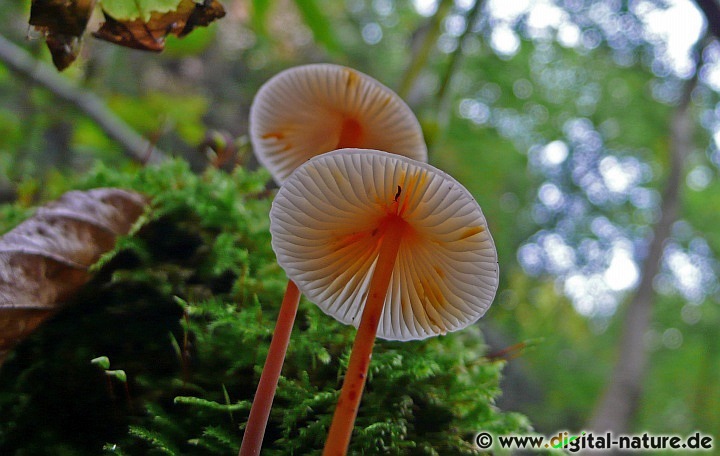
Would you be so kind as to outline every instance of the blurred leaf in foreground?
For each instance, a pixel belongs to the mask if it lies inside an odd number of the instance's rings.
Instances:
[[[82,36],[97,0],[78,0],[70,2],[63,0],[32,0],[31,13],[29,23],[37,31],[45,35],[47,45],[52,56],[53,62],[57,69],[61,71],[66,68],[76,59],[79,52]]]
[[[93,35],[98,38],[119,45],[136,49],[160,52],[165,48],[165,38],[171,34],[182,38],[199,26],[206,26],[225,15],[224,7],[216,0],[206,0],[199,2],[192,0],[104,0],[99,2],[106,20]],[[45,37],[47,45],[50,50],[55,67],[61,71],[68,67],[78,57],[82,37],[98,0],[33,0],[29,24]]]
[[[148,8],[130,7],[118,10],[124,13],[120,16],[114,16],[103,6],[106,21],[93,35],[97,38],[130,48],[159,52],[165,48],[165,39],[168,35],[185,36],[198,26],[206,26],[215,20],[225,16],[225,11],[221,4],[215,0],[206,0],[201,3],[197,3],[193,0],[182,0],[177,4],[175,9],[154,11],[147,17]]]

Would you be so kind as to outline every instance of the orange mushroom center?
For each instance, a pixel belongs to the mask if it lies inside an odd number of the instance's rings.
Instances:
[[[397,231],[401,234],[398,239],[402,238],[406,242],[414,242],[417,236],[415,231],[405,218],[405,211],[408,200],[407,196],[399,185],[393,200],[389,203],[379,203],[383,211],[378,216],[371,230],[358,231],[342,235],[334,239],[334,246],[336,251],[340,252],[349,247],[361,243],[370,251],[377,252],[388,231]]]
[[[342,122],[341,129],[336,149],[349,148],[356,148],[362,146],[363,132],[363,128],[357,120],[353,118],[344,118]]]
[[[400,215],[393,213],[389,213],[382,218],[381,218],[377,229],[371,234],[377,238],[376,242],[378,246],[381,244],[389,231],[398,231],[400,234],[398,238],[398,241],[408,235],[411,229],[411,228],[407,221]]]

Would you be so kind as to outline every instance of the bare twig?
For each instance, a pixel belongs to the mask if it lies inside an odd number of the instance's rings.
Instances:
[[[0,62],[4,63],[8,68],[27,80],[46,89],[62,100],[72,105],[100,126],[107,136],[120,144],[128,156],[135,160],[145,163],[156,163],[166,159],[165,154],[136,132],[120,119],[96,96],[74,86],[61,76],[55,70],[33,58],[30,54],[0,35]]]

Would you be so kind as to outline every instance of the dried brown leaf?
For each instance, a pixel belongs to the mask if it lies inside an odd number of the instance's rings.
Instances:
[[[146,204],[145,198],[137,193],[111,188],[102,188],[86,191],[70,191],[57,200],[39,209],[36,214],[0,238],[0,364],[9,350],[47,318],[53,314],[91,278],[89,267],[114,246],[117,236],[127,234],[134,223],[143,212]]]
[[[182,38],[198,26],[205,26],[225,15],[224,7],[216,0],[206,0],[202,3],[197,3],[193,0],[182,0],[176,10],[164,13],[154,12],[147,22],[140,18],[132,20],[118,20],[105,13],[106,22],[93,35],[97,38],[130,48],[158,52],[164,49],[166,37],[172,34]]]
[[[76,59],[79,52],[82,37],[84,33],[89,19],[97,0],[76,0],[72,1],[62,0],[32,0],[29,24],[46,37],[46,43],[51,53],[54,65],[61,71],[67,67]]]
[[[181,0],[175,10],[166,12],[154,11],[146,21],[141,16],[134,19],[126,19],[113,16],[104,11],[106,20],[97,31],[92,33],[96,37],[122,46],[138,49],[159,52],[164,49],[166,36],[173,34],[181,38],[199,26],[206,26],[225,15],[224,7],[216,0],[205,0],[201,2],[194,0]],[[61,71],[70,65],[78,57],[83,35],[98,0],[32,0],[29,24],[37,31],[45,36],[47,45],[51,53],[54,65]]]
[[[195,3],[194,8],[187,20],[186,24],[182,31],[178,35],[178,37],[183,37],[192,31],[195,27],[202,26],[207,26],[214,21],[225,16],[225,11],[222,5],[217,0],[204,0],[203,3]]]

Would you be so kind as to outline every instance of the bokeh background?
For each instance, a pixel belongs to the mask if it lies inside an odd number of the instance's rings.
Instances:
[[[345,64],[373,76],[403,96],[421,120],[430,151],[430,162],[453,175],[475,195],[486,215],[499,252],[501,283],[494,305],[480,324],[490,357],[507,359],[498,407],[525,414],[539,433],[585,429],[682,434],[698,431],[720,437],[720,295],[717,254],[720,250],[720,41],[720,6],[713,0],[296,0],[223,0],[226,17],[181,39],[170,38],[162,55],[135,51],[86,37],[78,63],[44,82],[11,70],[4,56],[0,62],[0,201],[37,204],[53,193],[55,186],[80,177],[99,161],[111,167],[132,169],[139,161],[126,144],[113,140],[81,106],[59,100],[47,86],[57,79],[69,82],[75,91],[103,101],[110,113],[167,154],[185,158],[198,171],[211,163],[205,139],[218,133],[237,140],[241,166],[256,167],[246,142],[248,109],[259,86],[281,69],[314,61]],[[30,1],[7,0],[0,10],[2,56],[20,49],[45,66],[50,60],[43,40],[27,27]]]

